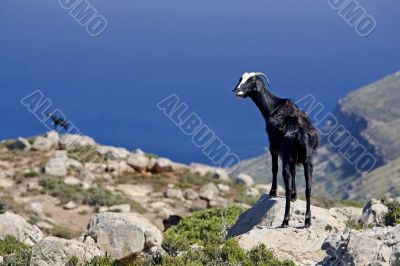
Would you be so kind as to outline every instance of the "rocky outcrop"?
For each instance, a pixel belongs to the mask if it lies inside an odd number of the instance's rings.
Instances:
[[[299,200],[291,204],[291,219],[289,228],[280,228],[284,216],[285,202],[285,198],[270,198],[264,194],[253,207],[242,214],[227,234],[229,238],[236,237],[243,248],[249,250],[261,243],[264,244],[282,259],[290,259],[294,261],[299,265],[313,265],[320,261],[325,257],[325,253],[321,250],[321,246],[326,238],[331,234],[343,231],[345,228],[346,217],[339,214],[333,214],[328,210],[312,206],[312,228],[304,228],[304,218],[306,203]]]
[[[105,255],[96,246],[85,244],[76,240],[69,240],[53,237],[46,237],[35,246],[32,250],[32,257],[30,263],[31,266],[44,266],[67,265],[80,265],[86,262],[92,261],[94,257]],[[70,264],[72,257],[78,258],[78,264]]]
[[[20,216],[9,212],[5,212],[7,213],[0,214],[0,239],[4,240],[7,235],[13,236],[19,241],[27,245],[32,246],[36,244],[43,238],[43,234],[40,229],[36,226],[28,223]]]
[[[161,245],[162,239],[162,234],[159,229],[149,222],[148,220],[137,214],[117,213],[106,212],[95,215],[90,221],[88,225],[88,229],[85,235],[85,242],[94,242],[100,250],[116,259],[123,259],[137,254],[141,252]]]
[[[321,263],[321,265],[390,265],[395,266],[400,265],[400,225],[393,227],[377,227],[359,232],[354,230],[347,230],[342,233],[330,235],[321,247],[328,255]]]
[[[379,225],[384,226],[385,224],[385,217],[388,212],[389,211],[387,206],[381,202],[375,199],[372,199],[364,206],[363,211],[361,218],[361,221],[366,225]]]

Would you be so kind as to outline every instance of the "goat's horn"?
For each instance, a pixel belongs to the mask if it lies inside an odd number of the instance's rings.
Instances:
[[[255,75],[260,75],[266,78],[267,83],[269,87],[271,87],[270,84],[269,79],[266,74],[260,72],[256,72]]]

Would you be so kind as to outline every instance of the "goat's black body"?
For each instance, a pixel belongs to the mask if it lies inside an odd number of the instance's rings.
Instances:
[[[52,121],[54,125],[56,131],[58,131],[58,128],[61,127],[61,129],[68,130],[70,126],[70,124],[65,120],[56,116],[56,115],[49,113],[48,115]]]
[[[297,194],[295,181],[296,165],[301,164],[304,168],[306,183],[306,197],[307,203],[305,225],[308,228],[311,224],[311,213],[310,204],[312,176],[313,165],[312,158],[319,145],[319,133],[315,126],[311,123],[306,114],[295,105],[293,101],[276,97],[266,88],[263,81],[260,77],[255,76],[254,80],[238,86],[235,92],[242,92],[243,97],[249,97],[253,100],[260,110],[266,122],[266,130],[268,135],[272,160],[272,168],[273,180],[271,190],[269,196],[276,197],[277,191],[278,156],[282,158],[282,173],[285,185],[286,200],[285,217],[282,226],[287,228],[290,218],[290,201],[297,199]]]

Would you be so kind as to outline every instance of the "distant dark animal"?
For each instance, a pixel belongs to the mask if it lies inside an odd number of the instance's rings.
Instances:
[[[282,174],[284,179],[286,200],[285,213],[282,227],[288,227],[290,218],[290,202],[296,200],[297,195],[295,179],[296,171],[296,165],[301,164],[304,168],[306,187],[306,200],[305,227],[310,227],[311,223],[311,188],[313,168],[313,157],[319,145],[319,132],[303,111],[298,108],[292,100],[288,99],[282,99],[273,95],[267,88],[262,77],[264,77],[269,87],[269,82],[266,74],[253,72],[251,73],[244,73],[234,91],[238,97],[244,98],[250,97],[260,110],[266,122],[266,129],[268,136],[270,145],[269,149],[272,159],[272,173],[273,177],[272,186],[268,196],[273,197],[277,197],[277,187],[278,155],[282,161]]]
[[[69,129],[70,125],[66,120],[56,116],[57,115],[55,115],[51,113],[47,113],[48,117],[52,120],[56,131],[58,131],[58,129],[60,126],[62,130],[63,129],[67,131]]]
[[[164,229],[164,233],[167,230],[171,227],[176,225],[179,224],[179,223],[182,219],[182,217],[177,215],[170,215],[168,218],[163,220]]]

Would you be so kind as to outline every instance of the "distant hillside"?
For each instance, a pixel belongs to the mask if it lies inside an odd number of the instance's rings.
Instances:
[[[354,166],[347,163],[341,155],[324,139],[315,161],[314,190],[316,195],[328,194],[336,198],[348,198],[365,199],[372,196],[379,197],[389,192],[393,196],[400,196],[400,186],[398,181],[400,176],[399,167],[400,161],[395,159],[400,158],[400,71],[351,93],[339,101],[334,112],[340,123],[344,125],[351,133],[377,160],[376,169],[370,173],[362,176],[357,172]],[[242,161],[235,173],[246,173],[251,175],[259,182],[271,182],[271,161],[269,153],[255,158]],[[297,178],[300,189],[302,189],[303,179],[302,169],[298,169]],[[283,183],[280,177],[279,182]]]

